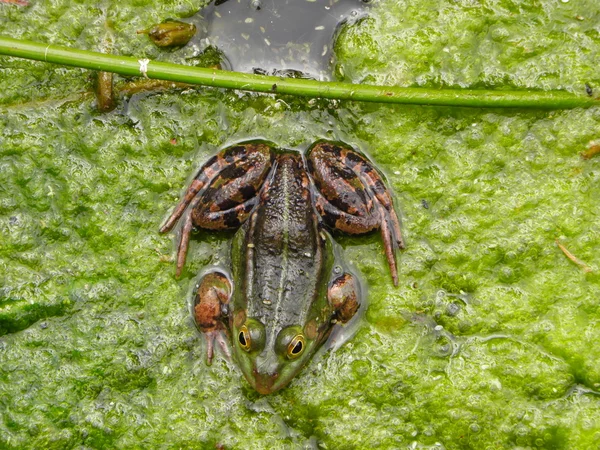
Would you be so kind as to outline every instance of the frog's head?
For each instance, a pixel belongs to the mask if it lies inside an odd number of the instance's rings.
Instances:
[[[327,336],[327,331],[318,329],[315,321],[310,321],[304,326],[296,325],[268,328],[256,318],[248,318],[238,325],[233,327],[233,344],[234,354],[239,366],[250,384],[261,394],[270,394],[286,386],[301,369],[305,366],[319,346]]]

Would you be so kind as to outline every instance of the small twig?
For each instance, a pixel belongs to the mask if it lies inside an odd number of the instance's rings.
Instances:
[[[25,0],[0,0],[0,3],[13,4],[17,6],[28,6],[29,4],[29,2]]]
[[[585,273],[591,273],[592,269],[583,262],[571,253],[568,250],[556,237],[555,241],[557,245],[565,255],[565,256],[577,265],[582,268]]]

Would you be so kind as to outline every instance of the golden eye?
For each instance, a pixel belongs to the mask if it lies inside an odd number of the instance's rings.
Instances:
[[[292,359],[299,357],[303,352],[305,348],[305,341],[304,336],[299,334],[294,337],[290,342],[287,348],[287,356]]]
[[[251,343],[250,334],[245,324],[240,329],[238,336],[238,341],[240,345],[245,351],[249,351],[251,347]]]
[[[248,353],[258,352],[264,349],[265,341],[265,334],[264,325],[256,319],[248,318],[243,325],[238,328],[237,338],[239,347]]]

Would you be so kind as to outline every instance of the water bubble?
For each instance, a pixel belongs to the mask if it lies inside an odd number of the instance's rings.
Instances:
[[[454,302],[447,304],[446,311],[447,315],[451,316],[455,316],[459,313],[461,308],[460,305]]]

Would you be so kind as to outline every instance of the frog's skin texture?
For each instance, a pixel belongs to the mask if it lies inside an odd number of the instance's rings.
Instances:
[[[350,273],[334,273],[335,260],[332,241],[324,226],[349,233],[358,234],[380,228],[393,279],[397,285],[395,250],[403,247],[399,223],[391,197],[379,173],[366,158],[347,145],[329,141],[318,141],[307,151],[306,161],[300,153],[281,149],[263,141],[250,141],[228,147],[209,160],[200,170],[187,190],[183,199],[160,231],[168,232],[183,215],[183,224],[177,258],[177,276],[182,269],[192,228],[219,229],[238,229],[231,246],[231,280],[222,272],[209,272],[200,281],[194,300],[194,320],[208,340],[208,361],[212,361],[214,340],[229,354],[224,335],[231,337],[234,356],[249,383],[260,393],[267,394],[285,387],[307,362],[329,335],[336,322],[346,323],[354,316],[360,304],[359,285]]]

